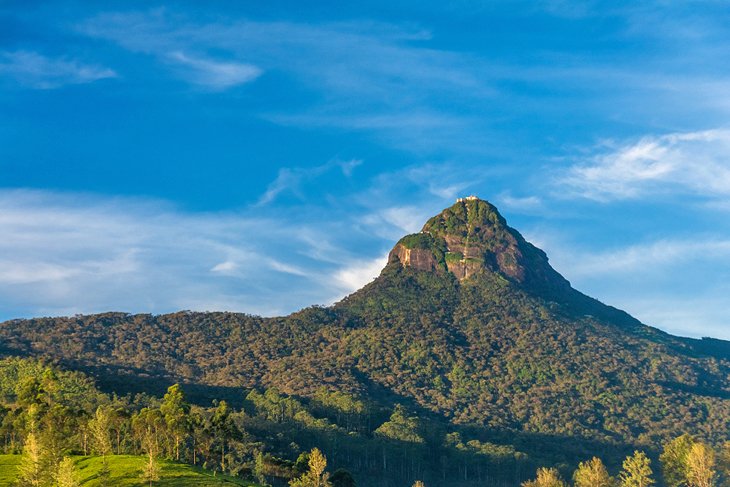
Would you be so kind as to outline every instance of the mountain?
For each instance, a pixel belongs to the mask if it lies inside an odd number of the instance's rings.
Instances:
[[[7,321],[0,324],[0,355],[45,357],[63,366],[92,374],[106,390],[159,393],[172,382],[182,382],[201,403],[220,396],[242,401],[241,388],[270,388],[307,400],[323,388],[346,393],[390,408],[399,404],[447,431],[457,427],[472,438],[515,444],[523,451],[554,448],[562,461],[575,461],[591,453],[619,454],[637,446],[655,452],[661,443],[686,431],[717,445],[728,438],[730,427],[730,341],[678,338],[643,324],[626,313],[582,294],[550,266],[545,253],[525,240],[488,202],[469,196],[427,221],[420,233],[403,237],[394,247],[380,277],[331,307],[310,307],[285,317],[263,318],[244,314],[179,312],[165,315],[110,313],[96,315]]]

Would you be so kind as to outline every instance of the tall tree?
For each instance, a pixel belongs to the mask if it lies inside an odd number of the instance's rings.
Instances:
[[[522,487],[567,487],[567,484],[563,481],[556,468],[538,468],[536,479],[521,483]]]
[[[220,465],[222,471],[226,472],[226,455],[228,451],[228,445],[230,440],[235,436],[238,431],[230,416],[231,411],[226,401],[220,401],[215,410],[211,419],[211,427],[214,437],[220,448]]]
[[[64,457],[59,464],[56,473],[56,487],[80,487],[80,484],[74,461],[69,457]]]
[[[102,467],[99,473],[100,485],[106,485],[110,476],[110,470],[107,456],[112,453],[111,416],[109,409],[103,406],[99,406],[89,423],[89,428],[94,452],[102,457]]]
[[[309,470],[300,477],[292,480],[288,483],[292,487],[332,487],[332,484],[329,479],[329,473],[325,472],[327,461],[325,455],[317,448],[315,448],[310,451],[308,463]]]
[[[687,485],[690,487],[714,487],[716,482],[715,459],[714,452],[706,445],[700,442],[696,442],[692,446],[687,455],[686,461],[687,473]]]
[[[180,446],[187,437],[190,429],[189,415],[190,409],[190,405],[186,402],[184,394],[179,384],[174,384],[168,388],[160,406],[160,410],[165,420],[167,430],[172,437],[174,446],[174,455],[176,460],[180,461]]]
[[[158,408],[144,408],[132,417],[132,429],[135,437],[144,452],[148,453],[152,450],[156,456],[160,451],[160,438],[161,432],[164,428],[164,419]]]
[[[695,441],[690,435],[685,434],[676,438],[665,445],[662,453],[659,458],[661,465],[662,475],[667,487],[683,487],[687,485],[687,456]]]
[[[161,470],[158,462],[151,448],[148,452],[148,458],[142,473],[142,477],[143,481],[148,482],[150,487],[152,486],[153,482],[158,482],[161,478]]]
[[[38,439],[36,433],[32,432],[27,435],[20,464],[18,468],[19,475],[18,479],[20,485],[31,487],[38,487],[44,485],[49,479],[48,464],[46,460],[46,454],[41,443]]]
[[[575,487],[610,487],[614,485],[614,480],[609,474],[601,459],[594,456],[591,460],[585,462],[581,462],[574,474],[573,478]]]
[[[623,469],[619,476],[620,480],[621,487],[647,487],[656,483],[652,477],[653,472],[650,466],[651,462],[644,452],[639,451],[635,451],[633,455],[626,458],[623,463]]]

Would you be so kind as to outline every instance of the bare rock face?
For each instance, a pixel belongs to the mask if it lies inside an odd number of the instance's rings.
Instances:
[[[389,262],[398,262],[402,265],[422,271],[437,272],[450,272],[461,281],[484,272],[496,273],[511,281],[528,287],[555,290],[568,289],[571,285],[550,266],[546,254],[528,242],[515,230],[508,226],[505,220],[494,206],[475,197],[458,199],[456,204],[430,219],[419,234],[408,235],[399,241],[390,254]]]
[[[399,262],[404,266],[409,266],[415,269],[423,271],[436,271],[438,266],[436,259],[433,253],[429,249],[408,248],[401,244],[397,244],[391,252],[390,251],[388,262]]]

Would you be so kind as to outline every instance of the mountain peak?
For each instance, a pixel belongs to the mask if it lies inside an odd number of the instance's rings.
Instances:
[[[570,284],[550,266],[545,253],[525,240],[518,231],[510,227],[494,205],[475,196],[470,196],[457,199],[456,203],[428,220],[419,233],[405,236],[398,242],[389,255],[389,262],[423,271],[440,272],[450,272],[460,281],[482,273],[496,273],[513,282],[534,290],[547,290],[556,291],[570,289]]]

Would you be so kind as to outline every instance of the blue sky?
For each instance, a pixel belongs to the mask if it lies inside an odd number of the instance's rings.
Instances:
[[[730,337],[730,122],[730,12],[724,2],[586,2],[552,1],[360,2],[349,6],[336,2],[0,2],[0,259],[0,319],[120,310],[159,313],[184,309],[241,311],[266,315],[284,314],[310,304],[330,304],[377,276],[393,243],[461,195],[475,194],[496,204],[514,227],[547,252],[554,266],[582,291],[628,311],[647,323],[680,335]]]

